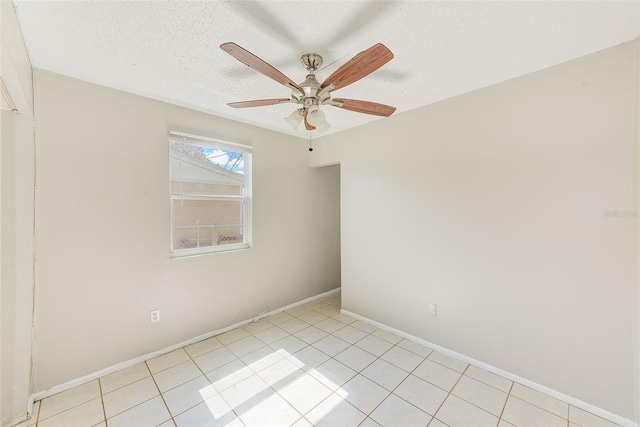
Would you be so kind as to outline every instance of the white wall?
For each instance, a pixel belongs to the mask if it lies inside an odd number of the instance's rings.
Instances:
[[[36,202],[37,258],[35,316],[35,364],[34,393],[39,391],[235,323],[340,286],[339,256],[339,170],[335,168],[309,169],[308,152],[303,140],[35,69],[37,181]],[[253,249],[182,259],[169,259],[170,228],[168,187],[168,130],[175,129],[208,136],[227,135],[254,144],[253,203]],[[161,309],[161,322],[153,325],[148,321],[151,309]]]
[[[629,419],[634,418],[633,339],[633,295],[636,284],[633,224],[638,217],[607,217],[605,211],[633,212],[633,161],[638,41],[634,41],[558,66],[318,140],[311,165],[341,162],[342,220],[342,296],[345,309],[520,376]],[[437,303],[438,317],[427,314],[427,303]]]
[[[19,114],[3,110],[0,119],[0,135],[1,139],[0,162],[0,273],[0,425],[26,418],[30,393],[31,365],[31,333],[33,286],[33,118],[32,74],[29,60],[12,2],[2,1],[0,5],[0,73]]]

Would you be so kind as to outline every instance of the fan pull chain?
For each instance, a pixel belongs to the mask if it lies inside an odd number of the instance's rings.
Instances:
[[[311,147],[312,141],[312,131],[309,131],[309,147],[308,151],[312,152],[313,150],[312,145]]]

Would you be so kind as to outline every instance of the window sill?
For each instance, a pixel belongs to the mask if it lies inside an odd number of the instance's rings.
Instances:
[[[171,251],[170,256],[171,259],[180,259],[198,257],[206,255],[222,254],[224,253],[241,251],[252,248],[248,243],[239,243],[237,244],[232,244],[188,249],[183,249]]]

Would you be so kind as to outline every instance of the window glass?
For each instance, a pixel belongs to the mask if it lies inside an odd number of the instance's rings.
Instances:
[[[250,177],[251,153],[248,147],[235,147],[226,143],[207,140],[199,140],[195,137],[171,134],[169,140],[171,217],[172,230],[171,247],[172,256],[179,256],[222,251],[250,247]]]

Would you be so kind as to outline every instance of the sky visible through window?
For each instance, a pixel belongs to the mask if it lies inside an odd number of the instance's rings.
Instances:
[[[207,159],[212,163],[237,173],[244,174],[244,158],[243,153],[224,150],[217,148],[207,147],[203,147]]]
[[[178,151],[200,160],[206,161],[233,172],[244,175],[245,171],[244,158],[243,153],[202,145],[195,144],[174,142],[170,142],[171,149]]]

